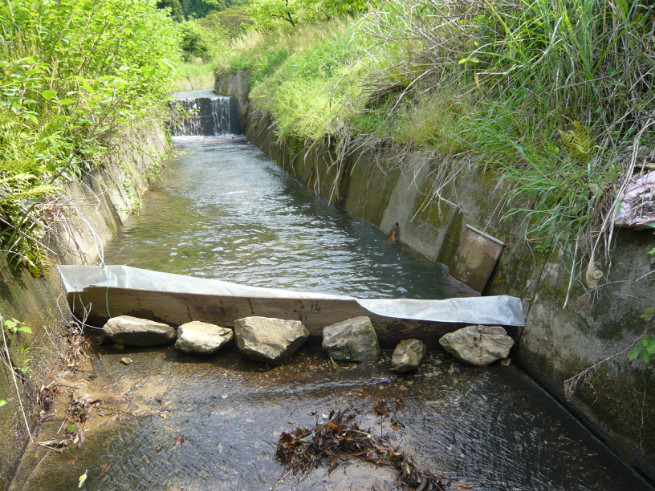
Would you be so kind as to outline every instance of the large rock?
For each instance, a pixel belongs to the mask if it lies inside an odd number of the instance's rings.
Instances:
[[[300,321],[278,319],[254,316],[236,320],[234,326],[234,333],[237,346],[244,356],[259,361],[276,364],[282,362],[301,346],[309,336],[309,332]]]
[[[177,339],[175,348],[188,353],[210,354],[215,352],[234,338],[232,329],[227,328],[208,323],[197,321],[193,321],[179,326],[177,330]]]
[[[166,324],[144,319],[124,315],[112,318],[103,326],[103,332],[112,341],[127,345],[142,346],[151,346],[171,343],[176,337],[176,330],[172,327]]]
[[[417,369],[425,355],[426,351],[426,346],[424,342],[418,339],[408,339],[400,341],[394,350],[392,357],[392,370],[399,372],[407,372]]]
[[[513,339],[509,336],[503,328],[499,326],[489,326],[477,325],[475,326],[469,326],[447,334],[440,338],[439,342],[444,349],[460,360],[476,366],[485,366],[496,361],[507,357],[514,343]]]
[[[323,331],[323,348],[327,350],[332,358],[339,361],[353,361],[357,362],[372,361],[376,361],[380,353],[380,348],[377,336],[374,328],[369,318],[365,316],[361,316],[346,320],[342,322],[325,327]]]

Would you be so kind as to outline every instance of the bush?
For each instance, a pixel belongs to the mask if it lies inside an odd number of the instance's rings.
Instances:
[[[171,81],[174,65],[179,59],[178,39],[172,20],[150,0],[109,0],[99,3],[92,0],[61,0],[56,3],[10,0],[0,5],[0,174],[0,244],[10,260],[27,265],[35,273],[40,272],[43,262],[43,240],[54,219],[53,200],[61,180],[74,178],[95,165],[124,125],[138,118],[148,117],[155,108],[163,107]]]

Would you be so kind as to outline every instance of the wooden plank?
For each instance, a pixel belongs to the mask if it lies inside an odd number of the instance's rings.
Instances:
[[[422,339],[431,348],[438,348],[438,338],[468,324],[408,320],[373,314],[351,299],[316,299],[241,297],[125,289],[90,286],[80,293],[69,293],[69,300],[76,315],[82,317],[86,308],[89,313],[88,324],[100,327],[110,316],[129,315],[165,322],[175,326],[194,320],[209,322],[232,328],[235,319],[255,315],[294,320],[300,320],[310,331],[314,343],[320,343],[323,327],[357,316],[366,315],[370,317],[383,348],[393,348],[401,339],[414,338]],[[517,328],[507,328],[510,335],[517,335]]]

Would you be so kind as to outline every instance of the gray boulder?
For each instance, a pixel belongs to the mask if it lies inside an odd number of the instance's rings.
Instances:
[[[150,346],[166,344],[173,342],[176,337],[176,330],[172,327],[166,324],[149,320],[125,315],[112,318],[103,326],[103,332],[109,339],[120,344],[138,346]]]
[[[423,341],[416,339],[407,339],[401,341],[396,347],[392,355],[392,370],[399,372],[407,372],[417,369],[426,353],[426,346]]]
[[[376,332],[368,316],[359,316],[342,322],[325,327],[323,331],[323,348],[327,350],[333,359],[339,361],[353,361],[357,362],[372,361],[376,361],[380,353],[380,348]]]
[[[236,320],[234,326],[234,333],[237,346],[245,357],[255,360],[275,364],[279,364],[287,358],[302,345],[309,336],[309,332],[300,321],[253,316]]]
[[[198,321],[193,321],[179,326],[177,330],[177,339],[175,348],[188,353],[210,354],[215,352],[234,338],[232,329],[221,327],[216,325]]]
[[[499,360],[507,357],[514,343],[513,339],[509,336],[503,328],[499,326],[489,326],[477,325],[475,326],[469,326],[447,334],[440,338],[439,342],[444,349],[460,360],[476,366],[485,366]]]

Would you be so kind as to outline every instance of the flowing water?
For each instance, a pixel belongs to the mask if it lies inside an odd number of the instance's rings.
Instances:
[[[86,472],[87,489],[271,489],[285,473],[285,467],[274,459],[275,445],[281,432],[315,425],[334,409],[353,408],[360,426],[386,435],[394,445],[411,455],[420,466],[444,477],[454,489],[650,489],[646,484],[517,367],[497,365],[482,369],[461,365],[444,353],[430,352],[417,373],[405,375],[391,374],[389,352],[374,364],[333,366],[322,351],[306,347],[281,367],[271,367],[242,359],[230,349],[211,357],[193,357],[178,353],[172,348],[118,350],[104,345],[94,363],[97,377],[84,382],[85,399],[104,401],[97,411],[117,415],[100,425],[91,417],[85,443],[58,455],[28,448],[15,483],[17,488],[76,489],[80,475]],[[448,280],[444,267],[387,240],[385,234],[363,221],[328,204],[295,182],[241,136],[228,135],[205,137],[175,137],[175,149],[182,154],[172,159],[158,187],[149,195],[139,215],[133,218],[106,250],[105,262],[235,281],[251,285],[281,287],[374,297],[440,298],[464,294],[455,282]],[[330,475],[327,466],[316,469],[303,480],[288,475],[276,489],[399,489],[394,471],[344,459]],[[402,399],[403,407],[392,418],[376,416],[372,406],[379,400]],[[134,361],[128,367],[119,362],[126,355]]]

